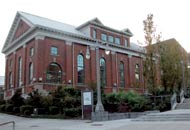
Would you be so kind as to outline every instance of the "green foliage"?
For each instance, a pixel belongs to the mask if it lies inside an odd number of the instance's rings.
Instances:
[[[47,95],[49,96],[42,96],[40,103],[41,103],[41,104],[44,109],[44,113],[48,113],[49,109],[50,108],[48,107],[53,105],[53,99],[52,95]],[[39,111],[38,114],[40,114]]]
[[[26,115],[26,117],[29,113],[29,115],[33,113],[33,109],[34,107],[30,105],[24,105],[20,107],[20,110],[21,114]]]
[[[2,105],[0,105],[0,112],[5,112],[5,106],[7,105],[4,104]]]
[[[12,104],[6,104],[5,109],[6,112],[13,112],[13,109],[14,105]]]
[[[171,39],[162,42],[158,44],[158,46],[160,57],[160,66],[162,74],[161,75],[162,86],[164,87],[165,91],[169,91],[172,92],[177,89],[178,89],[179,91],[182,86],[183,81],[183,77],[184,77],[184,81],[185,83],[185,78],[187,62],[187,55],[185,51],[175,39]]]
[[[23,105],[24,105],[24,98],[20,95],[22,95],[22,90],[21,89],[17,89],[15,93],[10,100],[11,104],[15,105],[13,106],[19,107]]]
[[[81,111],[82,111],[80,107],[76,107],[78,108],[64,108],[63,110],[66,117],[77,117],[81,115]]]
[[[5,100],[1,99],[0,100],[0,105],[1,105],[5,104]]]
[[[144,97],[133,91],[128,91],[130,92],[125,92],[113,93],[107,94],[105,98],[105,105],[104,103],[105,109],[106,109],[111,112],[118,112],[116,111],[120,112],[135,111],[143,111],[147,102],[147,101]]]
[[[26,104],[29,105],[30,105],[36,108],[41,108],[42,107],[42,103],[41,103],[43,98],[42,97],[40,93],[39,94],[38,89],[35,90],[34,90],[30,93],[29,94],[29,98],[26,100],[25,101]]]
[[[13,107],[13,113],[17,114],[20,113],[20,108],[18,107]]]
[[[149,93],[153,93],[151,94],[155,95],[155,89],[157,86],[157,68],[156,64],[157,56],[157,49],[151,44],[158,42],[160,42],[161,35],[160,34],[156,35],[156,29],[154,25],[153,18],[153,14],[146,15],[148,16],[146,17],[148,18],[143,21],[144,27],[145,40],[146,48],[146,56],[144,61],[143,62],[144,67],[143,71],[144,70],[143,74],[145,79],[145,82],[147,86]]]
[[[59,114],[59,108],[56,106],[50,106],[49,109],[49,113],[53,115]]]

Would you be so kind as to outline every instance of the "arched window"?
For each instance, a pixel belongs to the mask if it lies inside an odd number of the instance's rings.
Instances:
[[[31,83],[33,79],[33,63],[30,63],[29,66],[29,83]]]
[[[84,70],[84,59],[83,55],[79,54],[77,57],[77,66],[78,78],[77,83],[82,84],[84,84],[85,75]]]
[[[119,69],[120,83],[120,87],[124,87],[125,85],[124,71],[124,63],[122,62],[120,62]]]
[[[104,58],[101,58],[100,61],[100,82],[101,80],[100,84],[101,82],[101,87],[105,87],[106,85],[106,63]]]
[[[135,78],[138,83],[140,80],[140,69],[138,64],[136,64],[135,67]]]
[[[59,65],[56,63],[52,63],[48,66],[47,71],[46,78],[46,82],[51,83],[61,83],[62,81],[62,71],[60,65]]]
[[[23,58],[19,57],[18,62],[18,76],[17,85],[18,87],[22,85],[22,80],[21,82],[22,78],[22,59]]]

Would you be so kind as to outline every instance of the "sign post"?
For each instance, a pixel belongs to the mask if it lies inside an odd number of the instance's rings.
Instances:
[[[92,91],[88,90],[84,90],[84,92],[83,90],[81,95],[83,96],[81,96],[82,100],[82,119],[86,118],[90,118],[92,110],[93,110],[93,95]]]

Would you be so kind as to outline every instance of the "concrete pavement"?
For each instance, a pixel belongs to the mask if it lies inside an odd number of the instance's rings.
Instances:
[[[88,120],[71,120],[51,119],[43,119],[27,118],[19,117],[0,113],[0,123],[2,123],[8,121],[15,121],[16,123],[16,129],[14,130],[154,130],[190,130],[190,122],[186,121],[177,121],[153,122],[136,122],[129,120],[131,119],[116,120],[112,121],[96,122],[92,122]],[[5,126],[0,126],[0,130],[12,130],[12,125],[7,125]]]

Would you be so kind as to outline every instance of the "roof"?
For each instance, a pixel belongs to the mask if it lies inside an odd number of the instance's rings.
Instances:
[[[4,81],[5,77],[4,76],[0,76],[0,86],[3,85],[4,85]]]
[[[130,42],[132,43],[130,43],[130,48],[139,52],[145,52],[145,48],[144,47],[139,45],[135,43]]]
[[[83,36],[86,36],[83,33],[77,30],[76,31],[76,27],[71,25],[56,21],[48,19],[49,18],[45,18],[38,16],[34,15],[23,12],[17,12],[27,20],[33,24],[33,25],[46,27],[49,28],[58,30],[66,32],[75,34]]]
[[[133,36],[132,32],[127,28],[127,29],[120,30],[114,29],[104,25],[103,24],[98,18],[94,18],[94,19],[88,21],[77,27],[76,29],[80,30],[80,29],[85,27],[90,24],[103,28],[105,28],[105,29],[113,31],[117,33],[126,35],[131,37],[132,36]]]

